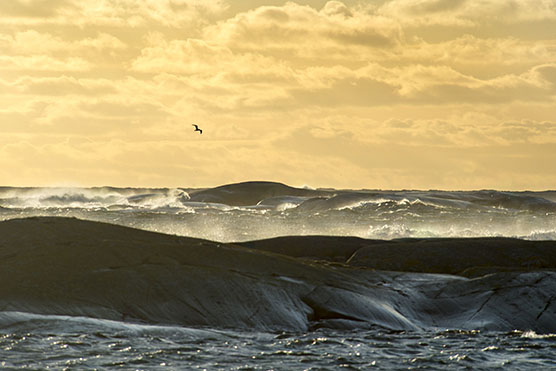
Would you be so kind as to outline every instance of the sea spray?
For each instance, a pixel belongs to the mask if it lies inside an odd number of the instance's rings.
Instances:
[[[317,190],[292,188],[277,183],[263,182],[249,182],[208,189],[174,188],[122,188],[108,187],[86,188],[24,188],[0,187],[0,220],[31,216],[69,216],[178,235],[208,239],[223,242],[243,241],[289,235],[329,235],[387,239],[418,237],[514,237],[533,240],[556,239],[556,192],[442,191]]]

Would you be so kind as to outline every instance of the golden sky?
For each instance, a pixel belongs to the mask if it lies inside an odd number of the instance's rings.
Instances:
[[[556,189],[556,0],[370,0],[366,1],[142,0],[1,0],[0,5],[0,185],[26,186],[39,185],[201,187],[248,180],[277,180],[295,186],[403,189]],[[192,122],[204,129],[202,135],[193,131]]]

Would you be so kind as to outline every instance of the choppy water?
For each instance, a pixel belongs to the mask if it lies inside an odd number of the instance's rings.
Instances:
[[[502,236],[532,239],[556,240],[556,191],[525,192],[473,191],[468,192],[406,191],[293,190],[274,184],[259,185],[246,184],[220,190],[113,188],[0,188],[0,220],[33,216],[71,216],[161,232],[225,242],[251,240],[288,235],[342,235],[369,238]],[[342,331],[326,329],[303,333],[269,333],[140,325],[96,319],[0,312],[0,368],[63,369],[236,369],[240,370],[259,369],[302,370],[307,369],[404,369],[408,368],[539,369],[556,369],[556,334],[539,335],[533,332],[490,332],[447,330],[404,332],[379,329],[359,331]]]
[[[270,182],[263,191],[249,185],[240,185],[219,193],[219,189],[207,190],[201,196],[198,190],[186,189],[96,188],[0,188],[0,220],[31,216],[69,216],[185,236],[203,238],[221,242],[242,241],[289,235],[335,235],[382,239],[409,237],[480,237],[501,236],[543,240],[556,240],[556,191],[538,192],[510,192],[488,191],[451,192],[435,191],[394,191],[304,190],[303,197]]]
[[[268,333],[135,325],[93,319],[20,315],[17,322],[3,324],[0,330],[0,367],[5,368],[60,369],[152,369],[269,370],[367,369],[371,368],[388,369],[445,369],[554,369],[556,357],[556,334],[540,335],[533,332],[484,332],[474,331],[394,332],[381,329],[349,332],[326,329],[305,333]]]

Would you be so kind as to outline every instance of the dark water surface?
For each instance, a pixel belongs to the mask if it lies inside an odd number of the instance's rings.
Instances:
[[[325,329],[304,333],[268,333],[137,325],[94,319],[12,314],[10,321],[5,318],[0,333],[0,367],[5,368],[58,369],[155,369],[268,370],[369,369],[442,369],[446,368],[467,369],[554,369],[556,357],[556,334],[539,335],[531,331],[495,332],[445,330],[418,332],[390,331],[382,329],[358,331],[341,331]]]
[[[353,236],[375,239],[450,237],[514,237],[530,240],[556,240],[556,191],[536,192],[473,191],[461,192],[429,191],[331,190],[294,189],[278,183],[251,182],[202,190],[184,188],[172,189],[121,188],[26,188],[0,187],[0,220],[39,216],[68,216],[149,230],[222,242],[247,241],[280,236],[304,235]],[[522,331],[469,331],[437,329],[414,331],[394,331],[377,328],[358,330],[321,329],[307,332],[279,333],[171,326],[140,325],[107,320],[59,315],[40,315],[12,312],[6,303],[0,312],[0,369],[108,369],[151,370],[162,369],[255,370],[388,369],[526,369],[535,370],[556,369],[556,334],[538,334],[522,326]],[[545,274],[536,282],[519,290],[522,307],[511,305],[514,293],[500,296],[499,301],[519,313],[517,319],[554,315],[552,288],[544,281]],[[506,292],[487,285],[483,288],[487,303],[492,293]],[[78,314],[86,313],[90,301],[78,301]],[[5,260],[6,277],[13,277],[13,264]],[[498,303],[478,308],[495,312]],[[54,313],[64,313],[64,303]],[[456,305],[454,313],[465,309]]]

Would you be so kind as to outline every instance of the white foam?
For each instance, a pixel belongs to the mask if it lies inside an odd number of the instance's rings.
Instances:
[[[80,316],[42,314],[14,311],[0,311],[0,326],[6,327],[18,325],[24,322],[34,321],[49,322],[64,322],[64,328],[69,329],[73,323],[79,327],[84,325],[113,330],[118,330],[128,332],[140,333],[161,332],[169,333],[178,332],[191,336],[205,336],[208,334],[225,334],[225,332],[214,329],[206,329],[186,327],[171,325],[163,325],[145,324],[126,322],[99,318],[95,318]]]
[[[318,234],[390,239],[408,237],[489,237],[502,236],[533,240],[556,240],[556,203],[543,197],[556,197],[551,192],[532,192],[528,193],[487,191],[453,192],[431,191],[331,191],[327,194],[299,196],[280,193],[260,200],[253,205],[235,206],[222,203],[193,201],[187,190],[182,188],[75,188],[69,187],[47,188],[6,188],[0,188],[0,220],[33,216],[69,216],[118,224],[191,237],[215,239],[221,242],[241,241],[289,235]]]
[[[285,276],[280,276],[277,278],[283,281],[299,284],[303,284],[304,282],[301,280],[300,280]]]
[[[526,331],[521,334],[521,337],[525,338],[534,339],[556,339],[556,334],[551,333],[549,334],[538,334],[534,331],[530,330],[531,331]]]

